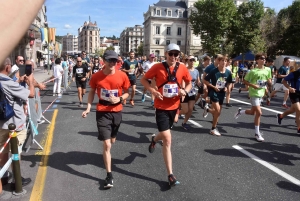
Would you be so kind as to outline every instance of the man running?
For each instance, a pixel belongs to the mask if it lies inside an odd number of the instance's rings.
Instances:
[[[87,78],[89,71],[87,65],[83,65],[82,63],[82,59],[81,57],[77,57],[77,62],[76,66],[73,67],[73,73],[72,75],[73,83],[76,79],[76,85],[78,92],[79,103],[78,107],[83,107],[83,103],[82,100],[84,95],[86,91],[86,84]]]
[[[132,88],[130,100],[130,103],[133,107],[134,105],[134,101],[133,99],[135,95],[136,85],[136,72],[138,68],[138,62],[135,58],[135,53],[132,51],[130,51],[129,54],[130,58],[127,60],[125,60],[122,66],[122,71],[126,73],[128,77]],[[126,100],[124,100],[124,104],[126,104]]]
[[[144,74],[150,70],[150,68],[157,62],[154,62],[155,55],[154,54],[150,54],[149,56],[149,60],[143,63],[142,67],[143,73]],[[142,102],[146,101],[145,100],[145,95],[146,91],[147,91],[145,87],[144,86],[142,98]],[[155,96],[151,95],[151,104],[153,107],[154,103],[154,97]],[[149,84],[151,84],[151,79],[148,80]]]
[[[218,131],[217,126],[218,120],[221,113],[223,103],[225,96],[226,90],[228,90],[228,86],[232,81],[232,76],[230,70],[226,69],[227,59],[228,58],[221,55],[218,55],[217,59],[218,67],[211,70],[207,76],[205,77],[204,82],[209,88],[209,93],[208,95],[212,104],[212,108],[210,109],[206,104],[204,110],[203,117],[206,118],[209,111],[213,115],[212,128],[210,132],[211,135],[220,136],[221,136],[220,132]]]
[[[141,78],[141,82],[147,90],[148,90],[155,96],[155,100],[154,107],[156,108],[155,113],[156,121],[159,132],[157,135],[153,134],[151,140],[149,148],[149,152],[153,153],[155,149],[155,144],[162,139],[163,143],[163,155],[166,167],[168,174],[168,180],[171,187],[179,183],[173,174],[172,166],[171,143],[171,134],[170,129],[173,124],[175,115],[180,103],[181,96],[186,96],[192,87],[191,82],[191,77],[185,65],[176,61],[180,53],[180,49],[178,45],[174,44],[169,44],[165,53],[166,58],[166,62],[153,65],[151,69]],[[156,78],[156,83],[157,89],[152,87],[147,80],[152,78]],[[180,84],[183,80],[186,84],[185,88],[181,88]]]
[[[266,57],[262,54],[257,54],[256,53],[255,58],[257,64],[257,68],[252,69],[245,77],[244,80],[245,85],[249,85],[249,94],[251,101],[252,106],[250,110],[242,110],[240,107],[235,115],[235,119],[236,119],[243,114],[251,115],[255,115],[254,121],[255,127],[255,137],[258,142],[260,142],[265,141],[261,134],[259,129],[260,123],[260,119],[262,114],[261,105],[262,98],[265,94],[267,84],[272,82],[271,81],[272,77],[271,76],[271,71],[264,66]]]
[[[115,66],[118,59],[118,54],[111,50],[106,50],[103,56],[105,66],[103,70],[93,75],[90,82],[90,86],[91,88],[88,97],[87,109],[81,114],[84,119],[90,111],[94,98],[96,91],[99,99],[99,103],[97,105],[96,120],[99,134],[98,139],[103,142],[103,158],[105,166],[107,172],[107,176],[105,180],[104,188],[109,188],[113,187],[113,179],[111,167],[111,154],[110,152],[112,144],[115,143],[117,135],[121,122],[122,118],[122,114],[121,112],[123,108],[122,101],[128,97],[128,89],[130,86],[129,80],[125,74],[115,69]],[[124,94],[121,93],[124,89]]]

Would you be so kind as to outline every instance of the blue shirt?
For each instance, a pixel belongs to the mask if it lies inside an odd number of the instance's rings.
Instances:
[[[281,75],[287,75],[288,71],[289,68],[285,66],[281,66],[278,71],[278,74]],[[277,83],[281,83],[283,78],[277,78],[276,84]]]
[[[204,72],[207,74],[209,74],[213,69],[217,68],[214,64],[213,62],[212,64],[211,64],[205,68]]]
[[[292,88],[293,88],[298,92],[300,92],[300,70],[296,70],[298,71],[295,71],[289,74],[284,78],[283,78],[284,80],[289,82]]]

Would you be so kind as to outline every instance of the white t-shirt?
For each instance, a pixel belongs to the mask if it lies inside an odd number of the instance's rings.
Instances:
[[[144,72],[146,73],[156,62],[153,61],[152,64],[150,61],[146,61],[146,63],[145,61],[142,67]]]
[[[54,77],[57,78],[61,79],[62,77],[63,69],[61,65],[57,64],[55,66],[54,64],[53,73]]]
[[[19,68],[16,64],[14,64],[11,69],[11,70],[10,74],[20,69]]]

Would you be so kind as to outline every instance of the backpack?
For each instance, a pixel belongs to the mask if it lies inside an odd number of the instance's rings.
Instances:
[[[6,98],[5,94],[2,87],[1,82],[0,83],[0,120],[4,120],[6,121],[8,120],[15,115],[14,111],[13,106],[11,106]],[[6,81],[11,80],[6,78],[1,77],[0,80],[1,81]]]
[[[180,89],[181,87],[177,80],[176,75],[178,69],[180,64],[179,62],[176,62],[176,64],[172,73],[171,75],[170,70],[168,64],[166,62],[162,62],[162,63],[164,66],[167,72],[168,76],[168,80],[159,86],[158,85],[158,89],[160,88],[169,82],[176,82],[176,84],[177,84]]]

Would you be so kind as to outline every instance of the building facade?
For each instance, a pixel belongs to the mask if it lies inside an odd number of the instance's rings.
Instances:
[[[118,40],[107,39],[106,37],[103,37],[101,41],[101,42],[100,46],[103,47],[113,47],[115,52],[118,54],[120,54],[120,41]]]
[[[140,25],[136,25],[133,27],[126,27],[122,32],[120,35],[120,55],[123,56],[128,56],[129,51],[133,51],[137,53],[138,51],[139,46],[143,44],[144,40],[144,27]]]
[[[79,53],[78,48],[78,37],[74,35],[72,35],[68,33],[68,34],[62,37],[63,50],[62,50],[64,54],[68,54],[68,55],[72,54],[76,54]]]
[[[88,22],[84,22],[83,26],[81,26],[78,30],[78,51],[85,51],[89,54],[94,54],[96,50],[99,50],[100,46],[100,28],[98,28],[97,23],[98,22],[93,23],[89,20]]]

